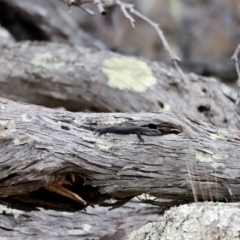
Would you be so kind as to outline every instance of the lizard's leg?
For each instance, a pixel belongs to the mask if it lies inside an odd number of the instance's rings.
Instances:
[[[144,143],[144,140],[141,136],[140,132],[138,132],[136,133],[139,140],[139,141]]]

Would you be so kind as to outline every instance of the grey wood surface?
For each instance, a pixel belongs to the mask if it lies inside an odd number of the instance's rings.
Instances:
[[[187,75],[187,86],[182,85],[179,73],[174,69],[157,62],[153,62],[142,58],[124,57],[118,54],[106,51],[92,50],[79,47],[72,47],[67,45],[52,43],[37,43],[25,42],[23,43],[11,44],[5,48],[0,48],[1,61],[0,68],[0,81],[1,85],[0,92],[1,96],[9,99],[51,107],[64,107],[69,110],[74,111],[121,112],[176,112],[182,115],[207,122],[219,127],[228,127],[230,117],[234,108],[234,101],[236,100],[237,92],[220,83],[216,79],[210,78],[204,78],[191,73]],[[149,87],[143,84],[149,80],[145,78],[141,78],[145,73],[149,77],[153,78],[157,81]],[[114,76],[118,75],[118,79],[115,79],[114,85],[111,84],[111,74],[106,74],[106,60],[108,65],[108,71],[113,71]],[[232,118],[231,128],[239,128],[239,122],[236,118]],[[127,77],[130,82],[128,87],[124,81]],[[143,69],[142,64],[146,64]]]
[[[88,205],[106,204],[106,200],[112,198],[118,200],[116,207],[120,206],[126,202],[132,197],[146,193],[152,196],[170,201],[175,201],[179,200],[189,202],[198,200],[239,201],[239,171],[238,167],[239,157],[238,151],[239,145],[239,131],[229,131],[211,126],[206,123],[172,114],[158,113],[127,114],[113,113],[108,114],[86,113],[74,113],[49,109],[32,105],[16,103],[9,100],[1,99],[0,111],[0,146],[1,162],[0,197],[5,203],[18,204],[14,207],[30,209],[41,207],[65,211],[73,211],[83,209]],[[146,143],[140,143],[136,135],[108,134],[97,138],[92,131],[96,127],[117,125],[122,126],[129,126],[133,125],[146,126],[152,123],[163,132],[163,136],[143,136]],[[55,189],[61,188],[60,192]],[[82,198],[87,204],[82,202]]]

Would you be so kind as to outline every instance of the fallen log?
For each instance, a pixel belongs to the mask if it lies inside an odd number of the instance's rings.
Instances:
[[[207,200],[222,201],[239,201],[240,197],[239,190],[239,131],[234,131],[219,129],[203,122],[173,114],[157,113],[125,114],[113,113],[109,114],[85,113],[72,113],[64,111],[58,111],[32,105],[16,103],[12,101],[0,98],[0,153],[1,157],[0,192],[0,203],[19,209],[32,210],[38,207],[64,211],[75,211],[83,209],[90,205],[106,205],[113,208],[119,207],[134,197],[145,193],[156,198],[148,200],[153,204],[159,204],[158,199],[162,199],[160,205],[165,206],[175,205],[180,200],[179,204],[184,203]],[[135,134],[109,134],[97,138],[94,132],[94,128],[112,126],[140,126],[144,128],[157,129],[162,132],[162,136],[142,136],[146,142],[140,142]],[[115,199],[117,202],[108,202],[107,199]]]
[[[176,112],[184,116],[210,123],[219,127],[228,127],[230,117],[234,109],[234,103],[237,97],[237,92],[211,78],[204,78],[192,73],[186,75],[186,86],[181,81],[181,77],[176,70],[159,63],[140,58],[126,57],[107,51],[100,51],[54,43],[36,43],[25,42],[10,45],[4,48],[0,48],[1,61],[0,68],[0,96],[10,99],[54,108],[63,107],[71,111],[121,112]],[[231,122],[231,127],[239,129],[239,121],[234,117]]]

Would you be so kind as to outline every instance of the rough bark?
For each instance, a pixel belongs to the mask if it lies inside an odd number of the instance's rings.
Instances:
[[[19,209],[30,210],[41,207],[59,210],[74,211],[85,208],[82,199],[89,205],[101,204],[116,207],[124,203],[134,196],[145,193],[162,198],[160,202],[151,199],[143,201],[158,205],[163,205],[163,209],[176,204],[197,200],[239,201],[238,186],[239,171],[237,164],[239,156],[236,150],[239,145],[239,133],[220,130],[200,122],[173,115],[161,114],[135,115],[123,114],[73,114],[22,105],[1,99],[0,118],[0,146],[2,174],[0,178],[1,202]],[[106,52],[94,51],[60,45],[30,44],[14,44],[1,51],[0,68],[1,96],[31,103],[53,107],[62,106],[75,111],[84,110],[137,112],[135,111],[177,111],[187,116],[213,123],[217,126],[227,126],[228,113],[231,113],[235,98],[226,87],[221,86],[214,80],[199,77],[193,74],[187,75],[190,83],[187,89],[178,83],[178,73],[174,70],[159,64],[142,59],[151,69],[158,82],[140,93],[135,88],[118,90],[118,86],[110,86],[108,81],[110,76],[100,70],[104,68],[104,60],[114,58],[122,58],[122,56]],[[106,224],[105,229],[98,225],[91,225],[91,221],[98,222],[81,213],[77,217],[64,219],[64,214],[42,212],[34,214],[24,213],[17,221],[7,218],[2,223],[2,228],[12,230],[17,227],[23,238],[36,235],[36,228],[32,227],[37,218],[42,223],[47,219],[47,225],[37,226],[42,238],[71,239],[77,236],[98,237],[110,232],[110,224],[116,226],[119,222],[101,211],[101,222]],[[126,124],[147,125],[154,124],[164,132],[163,137],[145,137],[145,144],[139,144],[135,136],[110,135],[96,139],[92,134],[92,129],[98,125]],[[81,43],[83,37],[71,27],[65,28],[59,22],[54,33],[54,24],[49,24],[48,19],[40,17],[39,26],[42,31],[51,32],[50,37],[63,39],[61,33],[69,41],[88,46],[88,41]],[[24,12],[27,6],[33,7],[28,1],[7,1],[11,4],[16,4]],[[56,219],[67,229],[64,233],[55,227]],[[138,223],[136,217],[125,221],[125,226]],[[16,231],[9,235],[9,231],[4,231],[6,237],[20,236]],[[33,15],[42,11],[32,12],[34,6],[27,17],[32,20]],[[110,198],[114,198],[118,201],[116,205],[112,202],[105,202]],[[30,220],[34,221],[32,226],[22,224]],[[137,215],[138,221],[142,223],[147,220]],[[89,223],[91,226],[91,234],[85,228]],[[235,121],[232,126],[238,128],[239,123]],[[132,212],[126,211],[129,219]],[[93,45],[97,46],[99,42],[93,41]],[[92,214],[97,213],[92,208]],[[54,216],[52,223],[50,216]]]
[[[159,239],[163,240],[172,239],[191,239],[200,240],[204,239],[213,240],[219,239],[236,240],[240,238],[240,203],[229,203],[225,204],[221,203],[205,203],[199,203],[188,205],[184,205],[177,208],[173,208],[169,211],[165,212],[165,214],[159,218],[157,222],[150,223],[139,229],[133,232],[125,239],[130,240],[146,240]],[[113,238],[108,240],[115,240]]]
[[[9,100],[1,99],[0,111],[0,134],[1,138],[0,145],[1,164],[0,191],[1,202],[15,208],[31,210],[41,207],[64,211],[74,211],[82,209],[89,205],[101,204],[114,207],[119,207],[133,197],[145,193],[158,198],[165,199],[166,206],[175,205],[179,199],[182,203],[197,200],[239,201],[239,154],[237,150],[239,146],[239,131],[230,131],[218,129],[205,123],[173,114],[96,114],[63,112],[25,104],[19,104]],[[156,127],[163,132],[163,136],[144,136],[145,143],[140,143],[135,135],[126,135],[110,134],[104,137],[96,138],[93,133],[95,127],[112,125],[135,125]],[[105,201],[110,198],[117,199],[115,203]],[[158,201],[150,200],[151,203],[159,204]],[[164,206],[163,202],[159,203]]]
[[[205,121],[220,127],[225,127],[229,124],[228,120],[234,108],[234,104],[237,94],[226,86],[211,78],[203,78],[194,74],[187,74],[187,87],[180,82],[180,74],[174,69],[156,62],[130,57],[126,57],[106,51],[100,51],[51,43],[28,43],[9,44],[9,47],[0,49],[0,95],[10,99],[52,107],[58,107],[62,106],[72,111],[91,110],[102,112],[177,112],[185,116]],[[239,129],[239,122],[235,117],[231,122],[231,127]]]
[[[25,212],[17,210],[9,209],[0,205],[0,233],[1,237],[5,237],[7,239],[23,239],[27,240],[34,239],[57,239],[84,239],[88,238],[92,239],[94,238],[98,239],[106,234],[113,235],[117,229],[121,231],[127,231],[128,229],[132,229],[132,226],[139,227],[149,222],[152,222],[157,220],[159,213],[159,209],[156,207],[147,207],[143,208],[140,204],[131,202],[122,207],[113,211],[109,211],[105,208],[101,207],[92,208],[88,208],[86,212],[80,212],[72,213],[49,211],[44,210],[32,212]]]

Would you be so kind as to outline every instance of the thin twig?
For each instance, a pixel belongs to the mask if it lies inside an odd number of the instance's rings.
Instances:
[[[106,8],[113,7],[111,6],[117,5],[119,6],[124,16],[130,20],[132,26],[134,27],[134,24],[135,20],[129,13],[129,12],[133,14],[147,23],[154,28],[162,42],[165,50],[167,51],[175,67],[180,74],[181,78],[184,83],[186,83],[186,77],[184,73],[178,64],[181,60],[172,50],[165,37],[163,32],[158,24],[154,22],[150,19],[141,13],[134,9],[134,5],[125,3],[119,0],[66,0],[68,1],[68,5],[79,5],[79,6],[85,3],[89,3],[91,2],[95,5],[97,6],[98,10],[101,14],[105,14],[106,12]]]
[[[100,0],[94,0],[93,5],[94,3],[97,7],[99,12],[103,15],[105,15],[107,11],[106,10],[104,6],[104,3]]]
[[[138,17],[146,22],[155,29],[157,33],[163,44],[164,48],[169,54],[169,55],[175,66],[177,70],[180,74],[183,81],[186,82],[186,77],[182,70],[181,69],[178,64],[181,60],[172,50],[167,41],[162,30],[161,31],[160,25],[154,22],[153,21],[142,14],[134,9],[132,6],[129,10],[130,10],[131,14],[132,13]]]
[[[121,1],[117,0],[116,0],[116,4],[119,5],[119,6],[125,17],[129,19],[133,28],[135,28],[134,21],[135,23],[135,19],[133,19],[131,15],[127,12],[126,7],[131,8],[129,9],[133,8],[133,5],[129,4],[128,3],[128,7],[127,5],[122,3]]]
[[[95,13],[91,10],[90,9],[79,6],[80,8],[81,9],[85,12],[91,15],[95,15]]]
[[[229,127],[231,123],[233,118],[234,118],[237,112],[237,109],[240,102],[240,72],[238,56],[240,51],[240,44],[239,44],[234,53],[231,59],[234,61],[237,74],[238,78],[237,81],[238,91],[237,98],[235,104],[234,109],[229,119],[229,125],[228,125]]]
[[[238,78],[237,82],[239,89],[240,87],[240,70],[239,66],[238,55],[240,51],[240,44],[239,44],[234,53],[231,59],[235,62],[235,67],[237,72]]]

